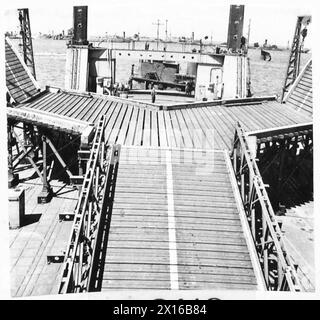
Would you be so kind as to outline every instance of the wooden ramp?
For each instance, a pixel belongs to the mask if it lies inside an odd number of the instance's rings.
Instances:
[[[246,289],[257,290],[259,281],[253,265],[252,258],[241,221],[233,188],[231,183],[225,152],[219,151],[181,149],[139,148],[123,146],[121,151],[113,210],[110,226],[102,285],[102,290],[115,289]]]
[[[28,99],[37,95],[40,90],[39,86],[25,64],[20,55],[16,50],[9,39],[5,37],[5,49],[6,71],[6,84],[8,92],[11,97],[16,103],[20,103]]]
[[[286,104],[290,106],[300,113],[307,115],[312,117],[313,111],[313,99],[312,76],[312,60],[310,60],[305,66],[293,84],[284,100]]]
[[[43,113],[50,114],[54,117],[61,117],[84,122],[96,124],[102,115],[106,115],[106,138],[109,144],[115,143],[128,146],[190,148],[213,149],[229,149],[233,140],[235,125],[237,121],[241,122],[246,131],[263,130],[285,126],[295,125],[312,121],[312,116],[295,110],[291,106],[287,106],[275,101],[255,101],[248,103],[237,103],[226,105],[202,106],[196,107],[192,104],[179,109],[165,110],[160,110],[154,107],[138,105],[129,100],[119,99],[103,95],[78,93],[61,91],[56,93],[48,91],[43,93],[40,97],[29,102],[19,104],[20,112],[33,110],[37,113]]]

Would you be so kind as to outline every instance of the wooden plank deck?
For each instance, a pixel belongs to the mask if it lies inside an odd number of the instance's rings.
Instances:
[[[285,100],[286,104],[292,107],[299,112],[307,115],[312,116],[313,112],[313,99],[312,76],[312,60],[305,67],[305,68],[298,77],[293,85],[293,86]]]
[[[39,88],[35,86],[35,85],[29,74],[28,74],[26,69],[27,67],[23,65],[17,56],[10,43],[5,38],[5,56],[6,62],[5,66],[6,72],[6,85],[9,92],[12,98],[18,103],[37,94]]]
[[[298,124],[312,121],[312,117],[308,114],[296,111],[288,105],[281,104],[275,101],[259,101],[255,104],[226,106],[220,105],[192,108],[186,108],[171,110],[157,110],[147,107],[132,105],[129,100],[110,101],[107,96],[95,97],[80,96],[75,93],[62,92],[58,93],[47,93],[30,103],[21,104],[20,108],[25,107],[48,111],[53,114],[61,115],[91,123],[95,123],[103,113],[107,116],[106,137],[110,143],[118,142],[122,144],[149,147],[166,147],[216,149],[228,149],[232,141],[236,122],[240,121],[246,131],[254,131]]]
[[[108,241],[103,278],[102,290],[113,289],[250,289],[257,290],[257,282],[241,224],[223,152],[192,150],[174,150],[155,148],[138,148],[122,147]]]
[[[56,180],[51,183],[53,191],[57,193],[53,198],[49,204],[37,204],[37,197],[42,189],[42,185],[40,179],[36,178],[21,183],[16,187],[25,189],[25,222],[22,228],[10,230],[11,282],[11,295],[15,297],[35,295],[57,294],[56,289],[60,282],[62,263],[47,263],[47,255],[60,253],[62,256],[66,248],[72,226],[72,222],[59,222],[58,218],[60,213],[69,213],[73,211],[78,199],[78,191],[69,186],[65,186],[62,182]],[[20,179],[29,177],[33,175],[33,170],[20,171]]]

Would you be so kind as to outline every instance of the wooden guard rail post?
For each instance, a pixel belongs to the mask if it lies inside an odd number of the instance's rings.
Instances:
[[[296,271],[295,267],[288,254],[282,237],[282,233],[273,210],[255,159],[255,156],[250,149],[244,132],[239,123],[237,123],[234,141],[232,147],[231,158],[235,174],[248,221],[264,277],[267,289],[273,291],[301,291],[301,286]]]
[[[89,287],[92,264],[95,259],[94,256],[100,217],[105,206],[104,202],[108,200],[108,196],[104,195],[109,176],[110,162],[113,158],[114,154],[118,155],[119,151],[119,146],[113,146],[110,151],[105,142],[104,131],[106,119],[104,115],[99,120],[92,145],[90,157],[87,163],[86,171],[78,202],[75,211],[75,215],[72,230],[66,251],[59,290],[59,294],[68,293],[87,292]]]

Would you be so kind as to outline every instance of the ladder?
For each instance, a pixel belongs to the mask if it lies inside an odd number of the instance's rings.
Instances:
[[[29,13],[29,9],[25,8],[23,9],[18,9],[20,25],[20,33],[22,38],[23,54],[24,62],[25,62],[34,78],[36,79],[35,68],[34,58],[33,51],[32,41],[30,25]]]
[[[291,50],[286,76],[282,92],[281,102],[283,102],[285,95],[289,88],[294,82],[297,77],[298,77],[300,69],[300,60],[301,50],[303,47],[304,40],[306,36],[307,32],[306,26],[311,22],[311,16],[298,16],[294,35]],[[306,27],[302,29],[303,25]]]

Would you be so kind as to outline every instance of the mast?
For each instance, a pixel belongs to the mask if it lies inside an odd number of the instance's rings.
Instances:
[[[251,19],[249,19],[248,32],[247,39],[247,43],[249,49],[250,32],[251,30]]]

